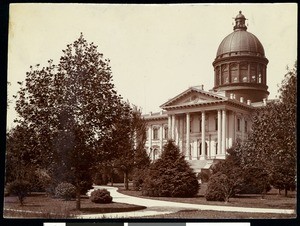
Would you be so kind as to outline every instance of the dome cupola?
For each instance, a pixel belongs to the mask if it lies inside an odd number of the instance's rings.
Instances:
[[[235,18],[235,24],[233,28],[234,31],[223,39],[218,48],[216,57],[213,63],[215,74],[215,78],[214,91],[224,91],[227,96],[233,94],[238,98],[242,97],[247,100],[249,99],[253,102],[260,101],[267,97],[269,93],[267,90],[266,79],[266,70],[268,62],[267,57],[266,59],[263,46],[257,37],[251,33],[247,31],[247,27],[245,24],[246,19],[241,10]]]

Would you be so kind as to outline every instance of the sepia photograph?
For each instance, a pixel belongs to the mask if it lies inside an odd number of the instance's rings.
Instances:
[[[8,219],[119,220],[130,221],[138,219],[145,221],[165,220],[242,219],[297,219],[297,155],[296,140],[298,7],[297,3],[205,4],[110,4],[57,3],[11,3],[9,7],[7,62],[7,89],[5,149],[5,169],[3,187],[3,218]]]

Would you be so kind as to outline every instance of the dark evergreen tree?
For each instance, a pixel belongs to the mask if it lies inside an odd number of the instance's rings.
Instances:
[[[151,164],[147,177],[144,182],[142,188],[143,195],[154,196],[177,197],[192,197],[196,195],[199,189],[199,184],[196,175],[179,150],[177,146],[174,145],[173,141],[169,140],[167,144],[164,147],[161,157]]]

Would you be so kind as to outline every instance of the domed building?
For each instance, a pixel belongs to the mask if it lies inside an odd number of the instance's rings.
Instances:
[[[251,115],[255,108],[266,105],[268,94],[268,87],[266,83],[267,69],[268,59],[266,58],[263,46],[257,37],[248,31],[245,22],[246,19],[241,10],[236,17],[233,32],[224,38],[218,47],[216,57],[212,63],[214,70],[214,86],[210,91],[205,91],[203,86],[197,86],[191,87],[161,105],[162,111],[158,113],[152,113],[143,116],[147,123],[147,138],[146,147],[151,159],[154,160],[160,157],[164,145],[168,139],[173,139],[175,143],[179,148],[196,172],[200,172],[203,169],[208,169],[214,162],[226,158],[226,150],[231,147],[237,141],[243,141],[247,139],[251,126]]]
[[[225,37],[219,46],[216,57],[213,63],[215,74],[215,78],[214,91],[225,91],[227,96],[234,94],[237,99],[242,97],[250,100],[254,102],[261,101],[269,95],[268,88],[266,84],[266,70],[268,62],[267,57],[266,59],[263,46],[257,37],[251,33],[247,32],[247,28],[245,24],[246,17],[240,11],[235,20],[234,32]]]

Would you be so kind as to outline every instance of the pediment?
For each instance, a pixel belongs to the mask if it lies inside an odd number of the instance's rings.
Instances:
[[[172,106],[181,105],[196,104],[214,101],[218,100],[222,100],[225,98],[224,97],[214,94],[210,92],[205,91],[201,89],[197,89],[197,88],[192,87],[190,88],[171,99],[159,107],[161,107],[162,108]]]

